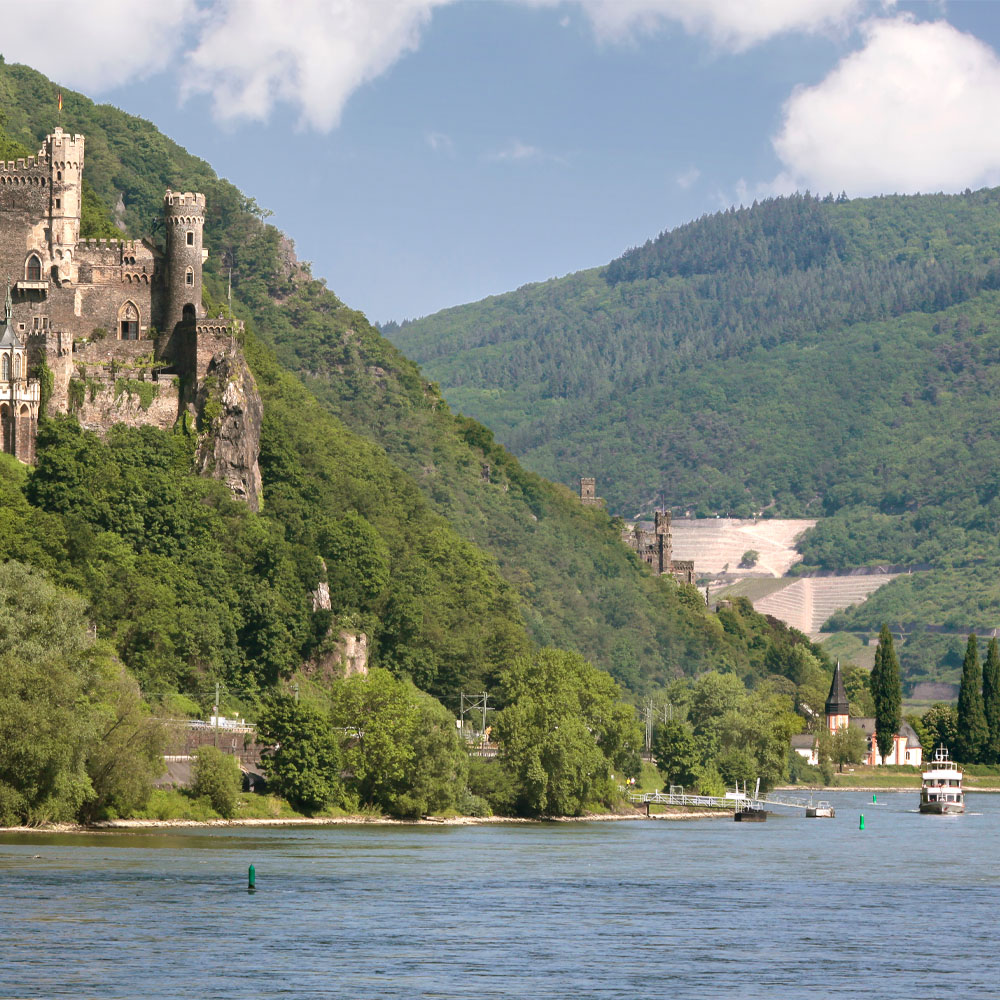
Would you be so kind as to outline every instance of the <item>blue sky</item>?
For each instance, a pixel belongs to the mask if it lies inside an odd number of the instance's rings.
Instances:
[[[344,301],[378,321],[412,317],[604,262],[662,230],[738,202],[798,189],[859,195],[897,191],[959,190],[1000,182],[1000,4],[990,2],[898,3],[851,0],[301,0],[167,0],[154,10],[117,0],[75,5],[36,0],[65,40],[45,38],[10,15],[0,49],[8,61],[27,62],[63,84],[147,118],[274,213],[273,219]]]

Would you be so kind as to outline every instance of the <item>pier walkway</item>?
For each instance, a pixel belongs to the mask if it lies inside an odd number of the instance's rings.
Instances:
[[[770,807],[782,807],[796,809],[806,809],[810,803],[806,800],[773,793],[767,793],[762,795],[730,794],[726,796],[710,796],[684,793],[666,792],[626,792],[627,799],[634,804],[659,804],[706,808],[734,809],[766,809]]]

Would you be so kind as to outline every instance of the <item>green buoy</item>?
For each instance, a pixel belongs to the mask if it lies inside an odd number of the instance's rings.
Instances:
[[[877,800],[876,795],[874,792],[872,798],[873,805],[877,804]]]
[[[862,813],[859,820],[859,830],[865,830],[865,825],[864,814]]]
[[[250,864],[248,872],[248,892],[255,892],[255,868],[253,864]]]

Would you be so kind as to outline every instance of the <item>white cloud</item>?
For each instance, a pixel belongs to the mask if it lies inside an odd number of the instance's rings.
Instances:
[[[489,155],[488,159],[504,162],[515,162],[540,159],[544,155],[539,148],[525,143],[518,139],[514,139],[501,149]]]
[[[454,143],[450,136],[445,133],[433,131],[425,134],[425,140],[429,148],[434,152],[439,152],[450,155],[454,152]]]
[[[1000,60],[990,46],[942,21],[923,23],[897,18],[868,23],[864,48],[846,57],[820,84],[795,91],[784,105],[784,122],[772,143],[788,174],[799,185],[821,192],[846,190],[851,194],[951,190],[1000,182],[1000,133],[995,126],[1000,99]]]
[[[126,0],[89,0],[85,3],[60,0],[32,0],[30,6],[23,3],[2,3],[3,29],[0,47],[7,61],[26,63],[59,83],[84,90],[99,91],[150,75],[166,68],[183,45],[186,30],[197,27],[198,17],[195,0],[170,0],[164,3],[144,4]]]
[[[609,41],[628,39],[637,33],[655,31],[670,23],[679,23],[689,34],[705,34],[716,44],[735,51],[742,51],[777,35],[794,32],[809,33],[845,27],[857,20],[863,9],[872,5],[864,0],[577,0],[591,21],[598,36]],[[882,0],[882,6],[891,6],[895,0]]]
[[[687,170],[675,176],[675,183],[681,188],[685,190],[689,189],[700,178],[701,174],[700,170],[696,166],[692,166]]]
[[[545,162],[567,165],[568,161],[565,157],[546,151],[539,147],[525,143],[519,139],[515,138],[499,149],[486,155],[485,159],[489,161],[510,163]]]
[[[221,0],[210,13],[198,45],[187,59],[183,93],[210,92],[216,114],[222,119],[266,119],[278,103],[298,108],[301,123],[322,131],[336,126],[348,97],[360,86],[382,74],[403,55],[418,48],[420,34],[435,7],[453,0],[295,0],[291,3],[279,3],[274,0]]]

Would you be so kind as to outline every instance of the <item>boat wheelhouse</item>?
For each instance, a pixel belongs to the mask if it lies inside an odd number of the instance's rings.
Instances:
[[[920,805],[919,809],[920,813],[942,814],[961,813],[965,811],[964,793],[962,784],[963,774],[958,768],[957,763],[951,760],[948,750],[942,746],[936,749],[929,768],[923,772]]]

